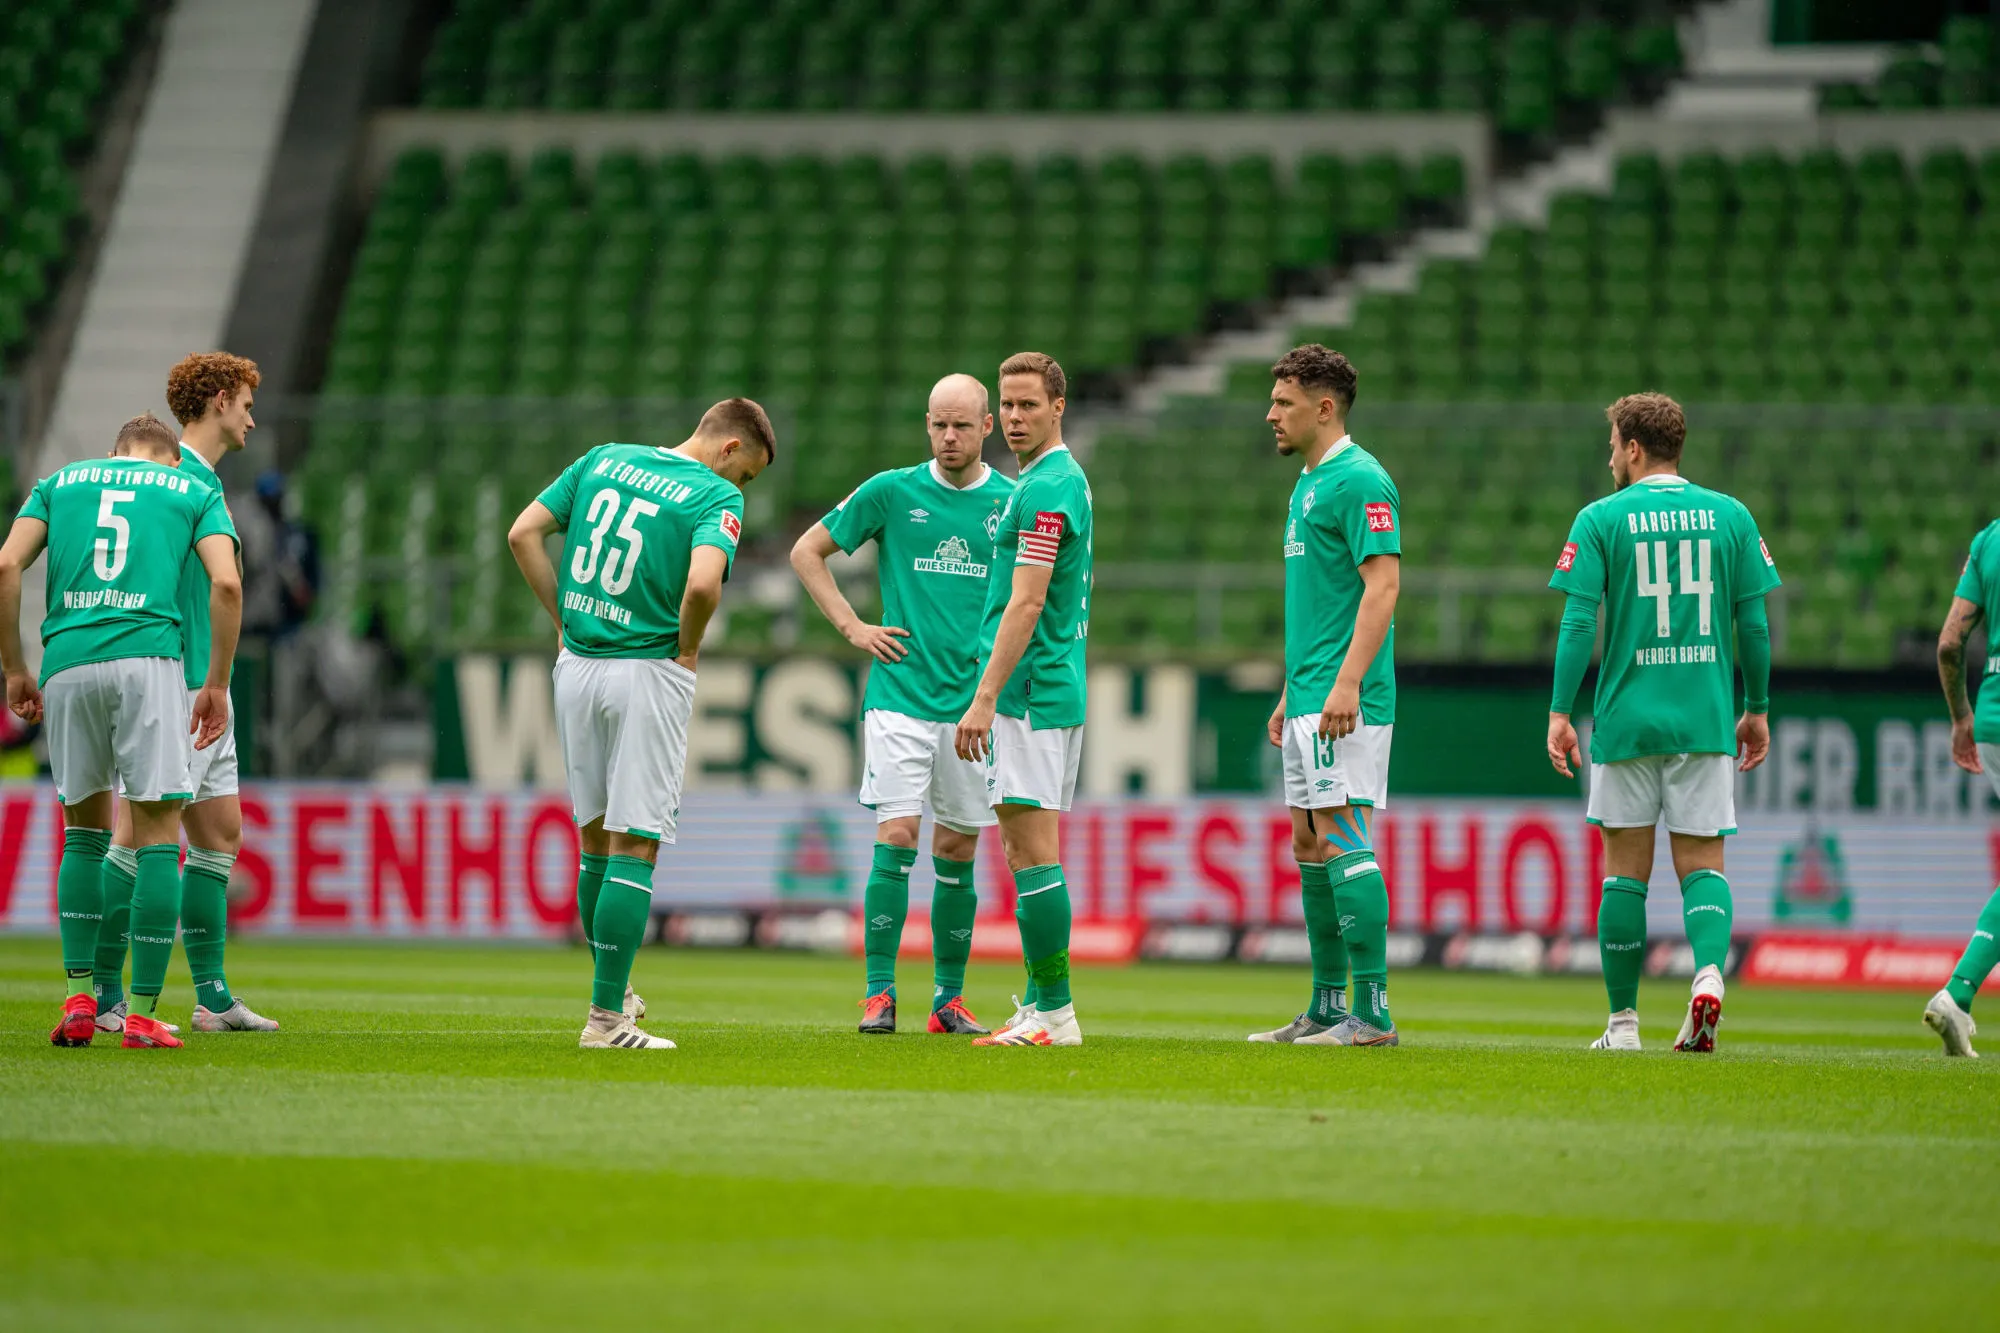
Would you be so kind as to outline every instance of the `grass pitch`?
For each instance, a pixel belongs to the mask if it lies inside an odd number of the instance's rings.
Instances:
[[[578,1052],[589,965],[580,950],[232,943],[232,982],[285,1031],[193,1037],[185,1051],[56,1050],[45,1042],[60,997],[54,940],[0,940],[0,1327],[13,1329],[686,1328],[890,1329],[1591,1328],[1992,1328],[2000,1268],[2000,1066],[1943,1059],[1918,1019],[1922,998],[1732,989],[1720,1053],[1704,1059],[1669,1052],[1684,985],[1648,984],[1644,1055],[1606,1056],[1581,1049],[1602,1025],[1602,990],[1590,981],[1412,973],[1391,979],[1401,1050],[1252,1047],[1242,1037],[1294,1014],[1307,990],[1304,972],[1220,966],[1083,970],[1075,988],[1088,1043],[1082,1050],[985,1050],[921,1032],[927,973],[905,962],[905,1035],[858,1037],[859,961],[647,950],[635,976],[673,1053]],[[1004,1018],[1014,970],[975,967],[967,997],[983,1018]],[[177,971],[168,1004],[184,1020],[190,990]]]

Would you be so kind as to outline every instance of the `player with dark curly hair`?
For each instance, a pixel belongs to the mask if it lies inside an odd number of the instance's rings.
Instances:
[[[238,760],[233,712],[220,740],[194,755],[192,796],[180,810],[189,848],[182,876],[180,934],[197,992],[192,1027],[203,1032],[276,1030],[279,1024],[252,1011],[228,986],[224,966],[228,882],[242,842],[242,815],[238,792]],[[255,424],[252,413],[260,375],[256,363],[222,351],[187,355],[168,372],[167,402],[182,426],[178,468],[220,497],[223,488],[215,468],[225,454],[242,449]],[[121,802],[113,844],[104,860],[104,904],[95,972],[100,1029],[118,1031],[126,1013],[123,983],[136,864],[135,837],[130,808]],[[177,596],[181,613],[183,674],[189,691],[199,689],[209,669],[208,574],[192,557],[183,564]]]

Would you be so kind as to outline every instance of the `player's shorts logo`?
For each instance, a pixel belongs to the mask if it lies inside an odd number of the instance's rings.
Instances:
[[[1555,567],[1558,572],[1570,572],[1573,568],[1578,545],[1572,542],[1564,544]]]
[[[1374,533],[1387,533],[1395,531],[1395,519],[1392,506],[1386,502],[1366,503],[1365,511],[1369,532]]]
[[[720,527],[723,534],[733,545],[740,539],[741,529],[741,519],[732,512],[725,510],[720,517]]]

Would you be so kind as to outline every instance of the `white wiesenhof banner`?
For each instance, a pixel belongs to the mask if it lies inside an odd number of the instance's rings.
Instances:
[[[233,887],[232,929],[278,932],[533,938],[564,932],[571,918],[576,836],[562,797],[544,792],[494,793],[469,787],[262,783],[245,790],[246,839]],[[1738,931],[1835,928],[1938,938],[1964,936],[2000,874],[2000,827],[1975,819],[1933,823],[1852,811],[1829,827],[1805,813],[1751,815],[1727,849]],[[1377,820],[1374,843],[1392,893],[1393,925],[1403,930],[1592,935],[1603,870],[1598,838],[1572,802],[1419,799],[1396,803]],[[1077,918],[1258,924],[1298,922],[1298,888],[1284,809],[1251,797],[1149,801],[1137,798],[1085,803],[1065,819],[1063,855]],[[789,793],[689,795],[678,845],[663,849],[654,892],[662,907],[858,903],[870,860],[873,814],[842,798]],[[55,874],[61,845],[60,810],[47,784],[0,784],[0,929],[53,931]],[[978,883],[984,915],[1011,909],[1012,886],[994,833],[983,838]],[[1650,905],[1655,930],[1679,931],[1679,897],[1662,837]],[[913,908],[929,902],[929,857],[921,854],[912,881]]]

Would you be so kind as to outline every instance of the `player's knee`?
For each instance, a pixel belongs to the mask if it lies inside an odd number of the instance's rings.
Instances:
[[[897,817],[878,822],[877,841],[888,846],[912,850],[917,846],[920,824],[920,817]]]
[[[1328,859],[1328,845],[1325,839],[1311,829],[1294,828],[1292,839],[1292,848],[1294,860],[1302,862],[1322,862]]]
[[[951,828],[939,824],[934,831],[933,852],[939,859],[962,862],[975,859],[979,834]]]

